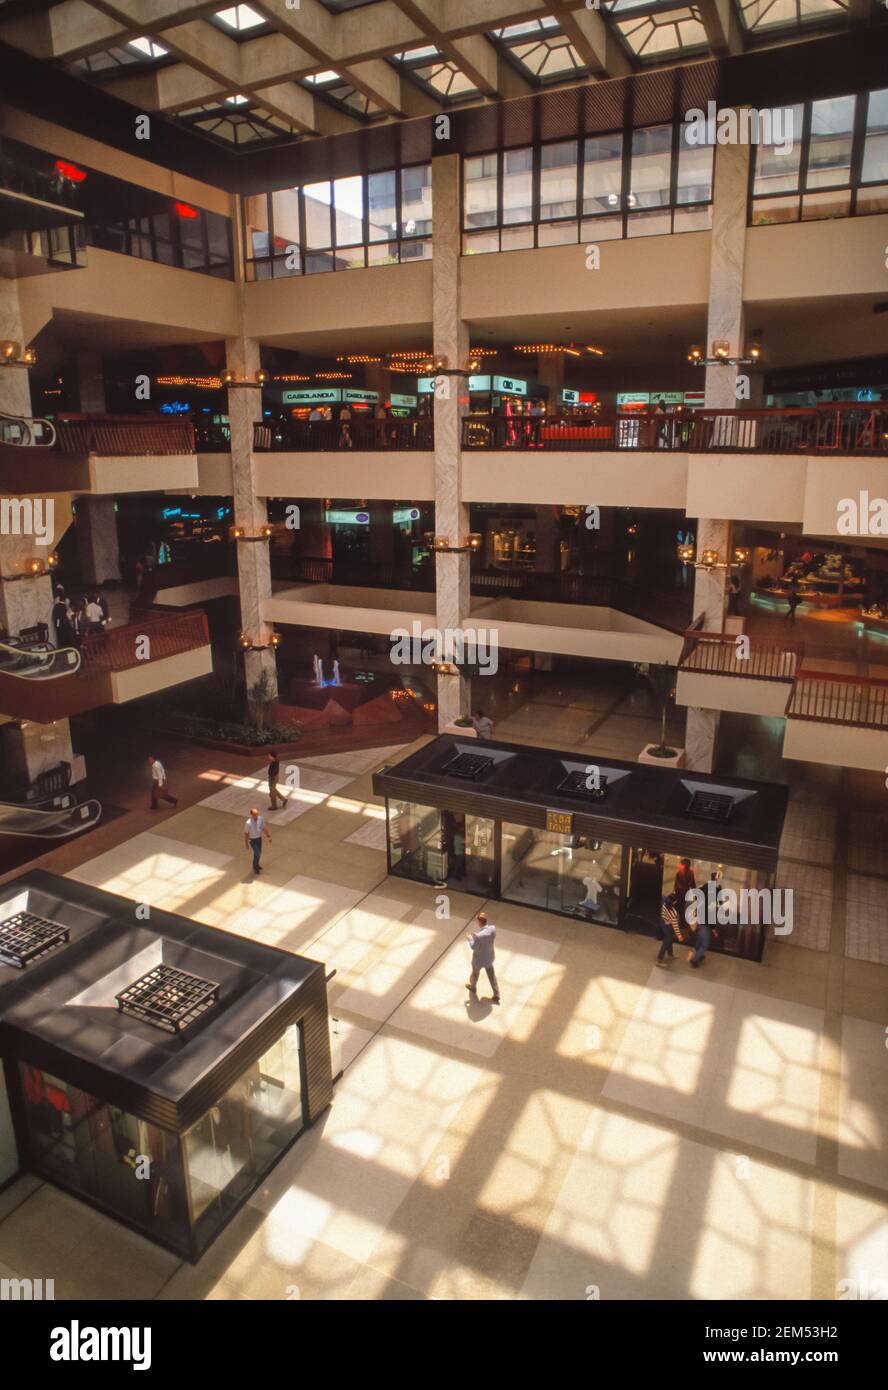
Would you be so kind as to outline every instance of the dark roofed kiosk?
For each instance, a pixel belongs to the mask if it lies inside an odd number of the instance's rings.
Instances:
[[[332,1073],[324,965],[154,908],[145,921],[136,917],[136,902],[36,869],[0,887],[0,1044],[9,1109],[0,1104],[0,1127],[12,1123],[19,1164],[113,1215],[158,1243],[195,1261],[306,1126],[332,1101]],[[14,1147],[8,1132],[0,1136],[5,1155]]]
[[[723,888],[758,890],[772,888],[788,795],[785,786],[633,763],[542,748],[441,735],[400,762],[373,774],[374,792],[386,798],[389,871],[396,875],[655,936],[662,895],[671,892],[679,858],[691,859],[699,888],[716,872]],[[721,928],[712,949],[761,961],[766,927],[760,922]]]

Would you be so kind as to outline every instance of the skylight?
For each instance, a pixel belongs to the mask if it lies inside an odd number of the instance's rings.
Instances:
[[[267,23],[266,18],[258,13],[247,4],[238,4],[216,12],[214,17],[233,30],[242,32]]]
[[[447,59],[424,66],[410,68],[411,75],[436,95],[447,100],[454,100],[479,95],[478,89],[468,76],[454,63]]]
[[[319,73],[306,76],[304,81],[314,86],[319,86],[334,82],[342,81],[339,74],[332,70],[326,70]]]
[[[630,50],[638,59],[655,61],[669,55],[707,49],[706,32],[697,6],[683,6],[656,13],[615,21],[615,27]]]
[[[832,17],[839,18],[847,15],[848,7],[846,0],[739,0],[741,15],[746,28],[756,32],[780,27],[791,28],[810,22]]]
[[[129,46],[145,56],[153,59],[168,55],[169,50],[153,40],[143,36],[128,41]]]
[[[235,105],[239,105],[246,104],[249,100],[248,96],[241,94],[235,94],[225,98],[225,100],[228,104]]]

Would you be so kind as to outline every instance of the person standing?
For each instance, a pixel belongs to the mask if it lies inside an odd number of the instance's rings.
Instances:
[[[674,960],[673,949],[673,943],[677,940],[682,943],[684,939],[681,930],[679,913],[677,908],[675,894],[662,898],[659,928],[661,946],[658,953],[656,964],[662,968],[666,967],[669,961]]]
[[[727,612],[729,616],[738,616],[740,612],[740,605],[741,583],[739,578],[736,574],[732,574],[728,583],[728,603]]]
[[[86,599],[85,611],[89,634],[102,632],[105,625],[105,616],[99,603],[97,595],[91,595]]]
[[[340,430],[338,445],[339,448],[353,448],[353,443],[351,431],[352,412],[347,404],[342,407],[339,414]]]
[[[795,626],[796,611],[801,601],[801,597],[799,591],[799,585],[798,578],[795,574],[790,577],[787,596],[788,609],[784,619],[785,623],[791,626]]]
[[[267,770],[270,805],[270,810],[277,810],[280,802],[281,807],[286,804],[286,798],[278,792],[278,781],[280,774],[280,762],[278,753],[272,749],[267,752],[268,766]]]
[[[682,912],[687,892],[696,888],[696,880],[690,860],[686,858],[680,858],[674,880],[673,893]]]
[[[260,861],[263,833],[270,843],[272,838],[258,807],[250,809],[250,814],[245,823],[244,830],[244,846],[252,851],[253,859],[252,869],[255,874],[261,873]]]
[[[56,647],[60,649],[73,647],[75,643],[75,636],[73,622],[73,615],[68,603],[64,588],[60,586],[57,590],[52,609],[52,623],[54,630]]]
[[[481,709],[474,710],[472,718],[472,724],[474,728],[478,739],[482,741],[488,740],[492,737],[493,731],[493,722],[489,717],[485,715]]]
[[[177,799],[169,793],[165,769],[160,760],[151,754],[148,760],[151,771],[152,781],[151,810],[158,809],[158,800],[161,799],[174,806],[177,805]]]
[[[688,963],[693,968],[698,968],[702,965],[713,936],[718,937],[715,922],[709,920],[709,912],[710,900],[707,893],[705,906],[696,923],[696,932],[694,949],[690,950],[688,954]],[[715,908],[716,914],[725,896],[725,892],[720,886],[719,876],[717,872],[712,872],[709,879],[718,885],[715,894]]]
[[[494,968],[496,927],[488,921],[486,914],[482,911],[477,914],[476,920],[478,929],[468,935],[467,939],[472,949],[472,967],[469,981],[466,987],[470,993],[477,996],[477,984],[481,969],[485,970],[493,992],[493,1002],[498,1004],[500,1000],[500,992]]]

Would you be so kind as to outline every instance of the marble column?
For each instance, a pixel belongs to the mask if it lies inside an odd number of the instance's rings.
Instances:
[[[257,387],[231,387],[228,392],[228,413],[230,422],[234,520],[249,536],[256,535],[268,520],[266,497],[257,495],[253,453],[253,425],[262,419],[262,393]],[[238,572],[242,630],[255,644],[268,645],[273,628],[262,617],[262,602],[271,596],[270,547],[268,541],[237,541]],[[253,382],[260,367],[259,345],[256,340],[239,337],[226,340],[226,367],[232,370],[237,378]],[[267,671],[276,698],[278,689],[275,651],[270,649],[245,653],[245,672],[248,691]]]
[[[432,165],[433,198],[435,211],[433,237],[433,352],[452,368],[466,367],[469,349],[468,325],[462,318],[460,284],[461,275],[460,234],[461,175],[459,155],[436,156]],[[444,379],[444,398],[436,394],[434,402],[435,445],[435,532],[457,544],[469,532],[469,513],[461,498],[461,424],[468,408],[468,379],[452,375]],[[461,628],[470,616],[469,554],[438,554],[436,558],[436,622],[441,633]],[[437,689],[439,729],[469,711],[471,703],[470,682],[461,676],[439,676]]]
[[[119,583],[121,578],[118,532],[114,497],[83,495],[78,499],[76,509],[76,534],[82,581],[85,585],[100,585],[109,581]],[[107,408],[106,401],[103,358],[99,352],[82,351],[77,354],[77,369],[80,411],[91,414],[105,414]]]
[[[28,369],[16,367],[0,368],[0,413],[27,418],[31,415],[31,399]],[[24,340],[24,332],[18,290],[18,282],[14,279],[0,278],[0,341],[12,341],[18,344],[22,350],[28,345]]]
[[[104,363],[101,353],[83,350],[77,354],[77,368],[80,408],[81,412],[93,414],[105,414],[107,409],[104,374]]]
[[[27,560],[36,557],[45,558],[51,547],[38,547],[33,536],[9,534],[0,536],[0,626],[10,635],[17,635],[21,629],[30,627],[39,622],[48,622],[52,601],[50,577],[33,578],[23,577]],[[0,371],[0,412],[18,417],[31,417],[29,370],[18,367],[2,367]],[[23,350],[25,343],[17,280],[0,278],[0,341],[12,340]]]
[[[737,144],[716,146],[715,157],[706,356],[712,356],[714,342],[727,342],[729,356],[741,356],[745,345],[743,297],[750,146]],[[686,764],[697,771],[711,771],[714,765],[719,719],[719,711],[688,708],[686,738]],[[704,616],[704,628],[723,632],[727,598],[728,569],[696,570],[693,617]],[[705,407],[730,411],[745,403],[737,400],[737,368],[718,365],[705,368]],[[696,548],[698,564],[705,550],[717,551],[719,561],[727,566],[732,554],[732,525],[728,519],[698,518]]]
[[[538,354],[537,359],[537,374],[540,384],[548,388],[548,413],[552,415],[561,414],[562,404],[561,396],[564,385],[565,369],[565,359],[563,353],[555,354]]]

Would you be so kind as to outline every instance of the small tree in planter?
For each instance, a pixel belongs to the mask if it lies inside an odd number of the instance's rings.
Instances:
[[[251,717],[256,728],[260,733],[264,730],[267,713],[276,700],[273,684],[270,673],[267,669],[263,669],[257,679],[248,690]]]
[[[674,759],[679,751],[666,743],[666,730],[669,707],[675,695],[675,684],[676,670],[667,663],[648,666],[645,675],[651,686],[654,697],[660,710],[661,719],[659,744],[648,749],[649,756],[667,759]]]

